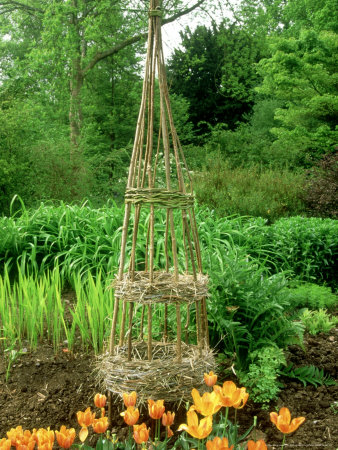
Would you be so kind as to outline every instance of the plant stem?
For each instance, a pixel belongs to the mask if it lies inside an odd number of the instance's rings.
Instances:
[[[281,450],[285,449],[284,448],[286,438],[286,434],[283,434],[283,438]]]
[[[225,437],[225,433],[227,428],[228,415],[229,411],[229,407],[226,407],[225,419],[224,422],[223,437],[223,438]]]

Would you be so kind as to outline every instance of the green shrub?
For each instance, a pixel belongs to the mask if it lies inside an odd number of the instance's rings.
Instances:
[[[281,366],[286,365],[286,362],[284,354],[282,350],[273,346],[268,346],[257,351],[250,353],[249,357],[251,362],[248,371],[239,373],[240,383],[246,387],[250,395],[250,397],[254,402],[267,403],[276,398],[280,390],[281,385],[277,380],[279,375],[278,370]]]
[[[312,283],[303,283],[305,284],[300,284],[290,289],[290,297],[289,299],[291,307],[295,309],[300,308],[308,308],[312,310],[325,309],[332,309],[338,304],[338,300],[337,295],[333,294],[331,288],[326,286],[322,286]]]
[[[338,318],[335,317],[328,314],[326,310],[320,309],[317,311],[312,311],[308,309],[305,309],[300,316],[300,318],[304,325],[306,330],[311,334],[315,335],[321,332],[327,333],[334,327],[338,324]]]
[[[248,354],[263,347],[273,345],[282,348],[291,343],[301,343],[303,328],[300,323],[291,321],[285,313],[289,307],[288,298],[287,282],[283,274],[268,275],[263,265],[248,256],[244,249],[240,248],[233,249],[214,245],[214,247],[209,247],[208,253],[203,252],[204,262],[210,277],[210,299],[208,306],[209,331],[212,345],[216,345],[236,361],[236,369],[246,371],[248,363]]]
[[[299,214],[305,211],[302,199],[304,176],[285,170],[262,169],[258,165],[247,168],[232,168],[215,153],[210,158],[205,169],[194,176],[194,185],[196,196],[199,202],[213,209],[221,216],[237,214],[238,215],[260,216],[272,222],[281,217]]]
[[[279,270],[290,271],[297,277],[304,281],[320,283],[326,283],[334,288],[337,282],[336,271],[336,263],[338,256],[338,222],[331,219],[296,217],[290,218],[282,218],[264,231],[265,238],[271,245],[271,251],[275,253],[274,262]]]

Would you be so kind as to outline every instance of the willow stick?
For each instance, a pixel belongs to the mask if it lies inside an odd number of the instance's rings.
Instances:
[[[125,327],[126,319],[126,310],[127,310],[126,306],[126,302],[127,301],[123,300],[122,309],[122,318],[120,328],[120,332],[119,345],[120,347],[123,346],[124,342]]]
[[[147,350],[148,355],[148,360],[151,361],[152,359],[152,309],[151,305],[148,305],[148,337],[147,335],[148,341],[148,347],[147,345],[148,351]]]
[[[132,248],[131,252],[129,269],[131,280],[132,281],[134,281],[135,270],[136,258],[136,246],[138,233],[139,225],[139,219],[140,217],[141,205],[139,204],[135,206],[134,226],[133,230],[132,243]]]
[[[182,334],[181,325],[181,320],[180,305],[178,304],[176,304],[176,310],[177,330],[177,359],[178,363],[181,363],[182,359],[182,351],[181,332]]]
[[[187,304],[187,318],[186,323],[184,329],[185,327],[185,342],[187,346],[189,343],[189,333],[190,315],[190,306],[191,305]]]
[[[142,305],[141,321],[140,326],[141,330],[140,328],[140,340],[143,340],[144,338],[144,330],[143,332],[144,324],[145,309],[145,305]]]
[[[209,332],[207,314],[207,309],[206,300],[205,296],[202,300],[202,307],[204,311],[204,327],[205,345],[208,346],[209,346]]]
[[[166,214],[166,218],[165,237],[165,250],[166,268],[166,272],[169,272],[169,260],[168,247],[168,243],[169,225],[169,212],[167,209]]]
[[[117,321],[119,306],[119,301],[116,297],[115,299],[114,306],[114,310],[113,315],[111,332],[110,337],[110,341],[109,352],[112,356],[114,352],[115,340],[116,329]]]
[[[134,303],[132,302],[130,302],[129,307],[129,315],[128,334],[128,361],[131,361],[132,345],[132,327],[133,315],[133,311]]]
[[[195,302],[196,316],[196,325],[197,343],[199,351],[199,356],[203,355],[202,354],[202,348],[203,342],[202,344],[201,328],[201,324],[199,307],[200,302],[196,300]]]
[[[164,331],[163,336],[164,342],[167,342],[168,338],[168,307],[167,303],[165,303],[164,308]]]

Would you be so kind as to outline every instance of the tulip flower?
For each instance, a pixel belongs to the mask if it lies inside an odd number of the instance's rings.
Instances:
[[[4,438],[0,439],[0,450],[10,450],[12,444],[10,439],[9,439]]]
[[[249,440],[247,444],[248,446],[248,450],[268,450],[266,443],[265,444],[264,440],[259,440],[255,442],[253,440]]]
[[[246,388],[244,387],[240,388],[239,387],[240,393],[240,397],[238,401],[233,404],[233,407],[237,409],[242,409],[245,405],[246,404],[249,397],[249,395],[246,391]]]
[[[88,428],[86,427],[82,427],[79,433],[79,439],[81,440],[82,444],[86,439],[88,435]]]
[[[204,416],[209,416],[214,414],[220,410],[222,406],[223,406],[218,394],[215,391],[211,393],[204,393],[202,398],[197,390],[198,389],[193,389],[191,393],[194,401],[194,405],[191,408],[197,411]]]
[[[150,399],[148,401],[148,406],[149,416],[153,419],[161,419],[165,410],[164,401],[165,400],[158,400],[155,402],[154,400]]]
[[[170,427],[173,424],[175,416],[175,413],[171,413],[169,410],[168,412],[163,414],[162,419],[162,425],[166,427],[166,437],[168,438],[172,437],[174,433],[173,432]]]
[[[248,396],[249,395],[245,392],[245,388],[237,388],[235,384],[231,381],[224,382],[222,387],[217,385],[213,386],[214,391],[219,397],[222,406],[239,408],[243,407],[247,400]]]
[[[132,426],[136,424],[139,418],[139,411],[137,407],[135,410],[134,406],[129,406],[126,411],[125,411],[120,414],[124,419],[125,423],[130,426]]]
[[[94,396],[94,403],[97,408],[104,408],[106,404],[106,396],[98,393]]]
[[[89,406],[84,412],[80,411],[77,412],[77,419],[80,426],[85,427],[92,425],[94,419],[96,414],[91,412],[91,408]]]
[[[180,424],[178,431],[182,430],[186,431],[195,438],[199,439],[203,439],[207,437],[211,433],[212,429],[212,415],[209,416],[201,420],[199,424],[198,417],[196,413],[193,409],[189,409],[187,413],[187,420],[188,424]]]
[[[222,440],[220,437],[216,437],[211,441],[207,441],[206,444],[206,449],[209,450],[233,450],[234,446],[235,445],[231,445],[229,448],[228,439],[224,437]]]
[[[75,429],[73,428],[67,429],[66,426],[62,425],[60,429],[60,431],[55,431],[56,436],[59,446],[65,449],[66,449],[70,448],[74,441],[76,434]]]
[[[217,381],[217,375],[212,372],[214,371],[210,371],[209,374],[205,373],[204,374],[204,380],[205,384],[209,387],[211,387],[215,385]]]
[[[47,429],[41,428],[36,432],[38,450],[52,450],[54,443],[55,436],[53,431],[48,427]]]
[[[289,409],[285,407],[280,409],[279,414],[275,412],[270,413],[270,418],[271,422],[275,424],[276,426],[284,435],[281,449],[283,450],[285,442],[286,435],[293,432],[298,429],[299,426],[305,421],[305,417],[294,418],[291,422],[291,415]]]
[[[36,433],[35,429],[32,434],[29,430],[22,431],[24,430],[21,428],[23,427],[19,426],[14,429],[13,427],[7,434],[8,440],[11,441],[11,445],[16,447],[18,449],[20,446],[23,449],[31,450],[34,448],[37,441]]]
[[[108,417],[100,417],[102,418],[94,419],[93,422],[93,428],[94,432],[100,434],[105,433],[108,427]]]
[[[163,414],[162,419],[162,425],[164,426],[168,426],[168,427],[172,425],[174,421],[175,415],[175,413],[171,413],[169,410],[168,412]]]
[[[123,393],[123,400],[126,408],[128,408],[130,406],[135,406],[136,404],[137,397],[137,393],[134,391],[129,394],[127,393]]]
[[[137,444],[142,444],[148,441],[149,437],[149,433],[150,429],[146,427],[146,425],[147,424],[143,423],[140,425],[134,425],[133,428],[133,435],[134,439]]]
[[[279,414],[275,412],[270,413],[270,419],[272,423],[276,425],[276,426],[282,433],[286,434],[291,433],[298,429],[299,426],[305,421],[305,417],[294,418],[291,422],[291,415],[289,409],[285,407],[280,409]]]

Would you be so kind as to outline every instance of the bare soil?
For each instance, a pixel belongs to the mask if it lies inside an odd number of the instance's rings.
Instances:
[[[100,390],[93,372],[96,358],[92,355],[81,351],[70,354],[62,349],[55,355],[52,346],[43,343],[36,351],[21,355],[12,367],[8,381],[5,381],[7,365],[3,357],[0,361],[0,438],[5,437],[8,430],[19,425],[26,429],[49,427],[58,430],[62,424],[79,429],[76,418],[76,412],[89,406],[93,407],[93,395]],[[278,400],[270,405],[269,411],[250,401],[238,414],[239,423],[249,424],[255,414],[258,418],[257,438],[265,438],[271,450],[281,449],[282,436],[271,423],[269,419],[270,411],[278,411],[281,406],[288,406],[293,417],[302,416],[306,417],[305,423],[294,433],[288,436],[285,449],[313,449],[338,450],[338,386],[321,386],[317,388],[311,385],[304,387],[301,383],[288,379],[284,379],[285,385]],[[316,336],[307,336],[305,340],[305,350],[295,346],[289,348],[288,360],[296,366],[313,365],[323,369],[337,381],[338,341],[338,329],[334,329],[328,334],[320,334]],[[119,414],[122,410],[122,402],[118,401],[114,408],[113,421],[113,431],[121,436],[127,431]],[[185,412],[183,407],[177,411],[175,430],[185,419]],[[89,444],[94,444],[96,437],[91,434]]]

